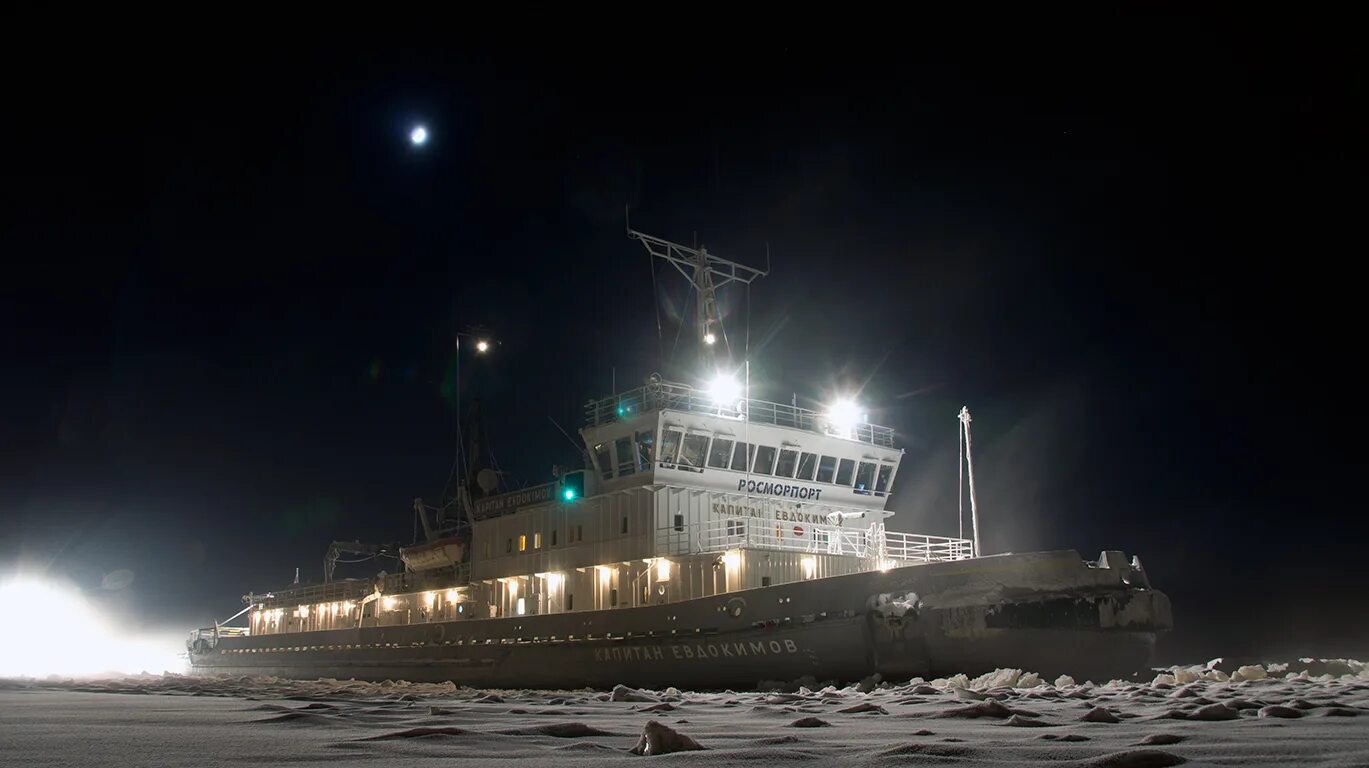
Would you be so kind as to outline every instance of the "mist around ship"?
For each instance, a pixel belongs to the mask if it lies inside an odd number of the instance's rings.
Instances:
[[[17,764],[359,763],[423,759],[558,765],[694,744],[671,761],[887,765],[926,763],[1107,765],[1369,763],[1369,623],[1361,376],[1363,291],[1353,266],[1364,245],[1358,26],[1283,9],[1277,19],[1107,7],[1055,18],[870,19],[849,35],[830,19],[815,37],[771,27],[757,36],[711,16],[707,34],[626,33],[603,45],[573,32],[560,46],[496,41],[503,24],[419,20],[442,40],[267,39],[267,24],[218,44],[224,24],[143,38],[105,25],[85,40],[77,23],[7,17],[0,148],[0,755]],[[689,331],[695,296],[662,278],[623,233],[631,224],[771,271],[753,290],[720,292],[726,351],[748,357],[753,395],[815,408],[854,398],[907,449],[891,500],[891,530],[958,535],[957,412],[972,408],[985,552],[1126,550],[1172,600],[1175,624],[1150,668],[1122,681],[1033,678],[1034,670],[975,670],[936,680],[786,681],[752,690],[491,691],[389,683],[184,677],[185,633],[232,617],[246,593],[318,582],[330,540],[408,544],[419,537],[412,499],[444,500],[462,423],[478,409],[505,488],[531,487],[581,460],[572,436],[586,400],[658,374],[694,385],[709,379]],[[476,324],[498,331],[493,355],[462,360],[457,335]],[[373,562],[340,575],[374,576]]]

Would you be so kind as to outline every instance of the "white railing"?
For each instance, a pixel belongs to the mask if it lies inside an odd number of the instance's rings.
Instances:
[[[885,531],[883,535],[884,547],[884,557],[889,559],[922,562],[929,562],[967,559],[972,556],[971,540]]]
[[[726,517],[680,528],[670,527],[657,530],[657,554],[689,554],[718,553],[736,549],[756,549],[850,556],[878,561],[929,562],[965,559],[971,557],[972,552],[969,540],[885,531],[880,523],[863,529],[818,525],[794,526],[790,523],[754,517]]]
[[[734,403],[719,404],[707,393],[685,384],[659,381],[606,398],[590,401],[585,405],[586,427],[602,426],[652,410],[667,409],[710,414],[753,422],[819,432],[824,431],[825,419],[815,411],[793,405],[755,399],[740,399]],[[848,434],[844,429],[839,436],[879,446],[894,447],[894,432],[892,428],[862,422],[852,426]]]

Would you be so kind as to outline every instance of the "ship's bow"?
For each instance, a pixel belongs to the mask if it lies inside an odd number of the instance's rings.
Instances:
[[[996,556],[894,570],[884,575],[880,591],[870,597],[871,644],[878,670],[887,677],[940,676],[962,672],[972,675],[1003,668],[1030,670],[1050,678],[1065,673],[1079,680],[1119,677],[1145,669],[1151,662],[1157,635],[1172,628],[1171,606],[1165,594],[1153,588],[1138,558],[1127,559],[1121,551],[1105,551],[1096,562],[1085,562],[1073,551]]]

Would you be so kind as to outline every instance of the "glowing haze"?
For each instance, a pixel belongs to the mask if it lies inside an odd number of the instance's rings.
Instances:
[[[0,581],[0,600],[13,620],[0,635],[0,677],[88,676],[115,673],[124,674],[178,672],[185,671],[185,662],[180,656],[176,638],[129,634],[121,630],[110,617],[104,616],[76,591],[42,580],[20,577]]]

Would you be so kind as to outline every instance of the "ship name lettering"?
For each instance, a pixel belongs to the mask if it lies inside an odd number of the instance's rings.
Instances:
[[[715,516],[726,517],[738,517],[761,518],[767,517],[762,511],[754,507],[717,502],[711,504],[711,511]],[[828,523],[826,517],[821,514],[785,509],[776,509],[773,515],[774,519],[785,522],[805,523],[811,525],[820,525]]]
[[[799,653],[799,647],[793,639],[717,643],[670,645],[670,653],[676,660],[730,658]],[[664,646],[635,646],[598,648],[593,651],[596,662],[617,661],[622,662],[664,660],[666,652]]]
[[[737,490],[749,493],[755,493],[778,496],[788,498],[810,499],[815,501],[819,499],[822,489],[767,481],[739,479]]]

